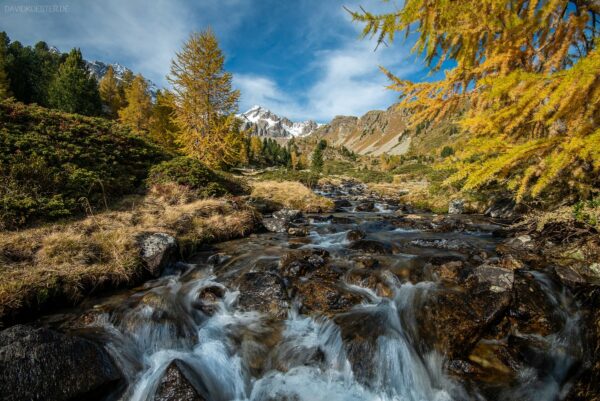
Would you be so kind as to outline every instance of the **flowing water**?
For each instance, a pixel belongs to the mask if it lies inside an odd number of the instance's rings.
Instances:
[[[533,364],[494,396],[482,393],[446,370],[447,358],[422,341],[417,324],[421,304],[440,285],[430,281],[413,279],[427,262],[435,257],[464,258],[464,254],[450,246],[445,249],[420,246],[418,241],[461,241],[491,256],[498,241],[491,233],[495,226],[483,218],[470,217],[469,231],[440,233],[399,226],[389,205],[378,203],[372,212],[356,212],[354,203],[332,217],[310,214],[306,220],[311,232],[306,238],[292,238],[284,234],[262,233],[243,239],[223,243],[199,253],[188,264],[180,263],[162,277],[135,290],[88,301],[86,313],[88,336],[96,336],[104,342],[127,378],[126,387],[111,395],[111,399],[143,401],[152,400],[167,367],[173,360],[181,360],[193,373],[193,384],[205,399],[213,401],[246,400],[350,401],[359,400],[437,401],[499,399],[526,400],[558,400],[566,389],[565,378],[582,350],[577,316],[570,296],[543,273],[535,272],[534,277],[546,294],[563,324],[561,330],[535,339],[547,345],[542,366]],[[281,313],[267,313],[264,308],[253,309],[248,302],[241,304],[240,277],[253,272],[277,274],[279,260],[289,249],[326,249],[330,254],[328,265],[341,271],[337,284],[341,290],[361,300],[353,306],[316,313],[305,310],[300,295],[288,292],[281,295],[285,307]],[[353,278],[352,273],[360,270],[357,265],[366,252],[351,248],[346,233],[356,229],[364,231],[368,239],[387,244],[393,251],[375,256],[379,264],[375,270],[378,287]]]

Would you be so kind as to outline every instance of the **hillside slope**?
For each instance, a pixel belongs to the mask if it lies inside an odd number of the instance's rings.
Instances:
[[[382,154],[395,155],[413,154],[418,155],[437,155],[443,146],[456,142],[461,136],[451,121],[443,121],[437,124],[425,124],[413,129],[408,129],[408,123],[409,117],[406,111],[394,105],[384,111],[380,110],[370,111],[361,117],[345,116],[337,116],[329,123],[318,128],[312,135],[320,139],[325,139],[331,146],[344,146],[349,150],[362,155],[377,156]]]
[[[0,105],[0,228],[14,228],[31,223],[37,220],[70,216],[84,210],[86,203],[102,205],[121,195],[134,192],[143,182],[151,165],[166,158],[162,151],[138,136],[132,135],[129,130],[118,124],[102,118],[91,118],[4,100]]]

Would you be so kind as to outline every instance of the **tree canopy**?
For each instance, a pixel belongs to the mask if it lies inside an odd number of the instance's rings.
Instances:
[[[446,67],[449,60],[456,65],[445,72],[444,79],[432,82],[413,82],[394,76],[389,70],[383,69],[391,80],[390,88],[400,92],[399,106],[411,110],[413,126],[426,121],[438,121],[444,118],[456,118],[461,128],[471,133],[467,145],[445,164],[455,172],[446,182],[460,184],[467,190],[496,184],[511,191],[517,200],[539,197],[543,192],[567,193],[585,197],[597,190],[600,167],[600,54],[597,48],[600,6],[597,1],[541,0],[407,0],[400,10],[386,14],[376,15],[363,10],[352,13],[354,19],[365,24],[363,35],[376,35],[379,43],[394,40],[397,33],[402,32],[409,38],[416,36],[414,51],[422,55],[433,71]]]

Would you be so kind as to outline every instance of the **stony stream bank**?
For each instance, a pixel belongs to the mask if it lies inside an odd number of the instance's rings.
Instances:
[[[157,242],[150,259],[159,266],[163,259],[162,276],[137,288],[85,300],[79,307],[48,315],[26,325],[15,325],[0,332],[0,400],[193,400],[216,401],[241,400],[397,400],[408,401],[485,400],[600,400],[599,331],[599,293],[596,280],[543,255],[541,240],[509,231],[506,221],[478,215],[437,215],[421,213],[390,200],[376,197],[359,184],[347,182],[338,187],[320,188],[320,193],[335,200],[336,212],[328,214],[302,214],[294,210],[263,211],[265,231],[204,249],[185,262],[175,260],[175,245],[166,239]]]

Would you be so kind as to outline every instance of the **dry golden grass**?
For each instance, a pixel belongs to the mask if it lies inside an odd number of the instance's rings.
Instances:
[[[297,209],[307,213],[328,212],[334,210],[334,203],[329,199],[317,195],[305,186],[298,182],[288,181],[281,182],[273,181],[257,181],[252,184],[252,190],[251,197],[266,200],[286,208]]]
[[[138,200],[137,205],[129,210],[108,211],[77,221],[29,229],[18,232],[0,232],[0,322],[9,315],[46,303],[57,298],[75,300],[99,286],[132,284],[144,275],[143,266],[140,259],[136,238],[141,232],[165,232],[175,236],[181,242],[184,253],[203,243],[231,239],[245,235],[255,228],[259,220],[257,213],[252,209],[234,202],[221,199],[200,200],[185,204],[171,204],[171,200],[149,196]]]

